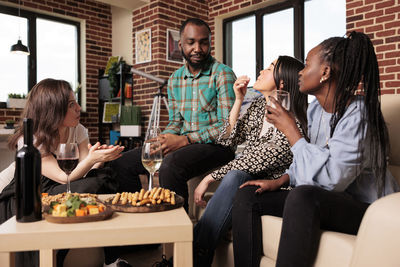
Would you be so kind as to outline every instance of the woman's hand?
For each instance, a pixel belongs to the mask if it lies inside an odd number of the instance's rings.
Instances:
[[[234,84],[233,88],[235,93],[236,99],[243,101],[245,95],[247,91],[247,87],[249,83],[250,79],[249,77],[244,75],[245,76],[242,76],[238,77]]]
[[[203,179],[196,188],[194,192],[194,200],[196,205],[201,207],[205,207],[207,203],[205,202],[203,198],[206,191],[210,183],[214,182],[215,181],[212,177],[211,174],[208,174],[207,176],[203,178]]]
[[[271,106],[267,105],[266,108],[266,118],[268,122],[274,124],[274,126],[286,136],[292,146],[302,137],[300,132],[296,124],[294,116],[288,111],[284,108],[282,106],[274,97],[269,97],[270,101],[275,105],[275,109]]]
[[[89,150],[88,157],[93,163],[93,164],[100,163],[108,162],[116,159],[120,157],[121,157],[121,153],[124,149],[124,147],[119,145],[115,146],[111,145],[101,145],[98,141],[97,143],[93,145],[93,146],[89,144],[88,146]]]
[[[286,173],[279,178],[274,180],[251,180],[246,182],[239,187],[240,188],[251,185],[258,186],[259,188],[254,192],[260,194],[265,191],[276,191],[289,182],[289,177]]]

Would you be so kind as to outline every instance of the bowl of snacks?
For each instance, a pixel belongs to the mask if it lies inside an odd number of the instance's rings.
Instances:
[[[183,206],[184,199],[171,190],[160,187],[154,187],[153,189],[147,191],[143,189],[139,191],[135,192],[127,192],[117,193],[111,197],[105,200],[105,204],[113,209],[114,211],[139,213],[154,212],[165,211],[178,208]]]

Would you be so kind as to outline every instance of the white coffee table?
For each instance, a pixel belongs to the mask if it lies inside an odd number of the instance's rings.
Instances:
[[[70,224],[60,224],[50,223],[44,220],[38,222],[28,223],[18,223],[15,216],[11,218],[0,226],[0,254],[3,254],[1,258],[10,258],[10,252],[40,250],[40,267],[54,266],[55,259],[53,256],[53,249],[96,247],[128,245],[162,243],[174,243],[174,248],[173,257],[175,267],[192,267],[192,255],[193,227],[192,223],[183,208],[178,208],[173,210],[161,212],[149,213],[127,213],[115,212],[112,218],[104,221]]]

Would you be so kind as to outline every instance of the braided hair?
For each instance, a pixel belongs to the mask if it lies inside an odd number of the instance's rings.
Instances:
[[[370,162],[376,178],[376,184],[380,195],[382,195],[384,189],[387,164],[387,157],[389,153],[389,141],[387,128],[382,114],[379,96],[381,91],[380,85],[379,72],[377,60],[371,40],[366,34],[352,31],[347,38],[335,37],[330,38],[324,41],[320,44],[321,50],[320,54],[321,60],[327,62],[331,68],[331,78],[337,82],[337,86],[334,99],[334,114],[331,119],[330,123],[331,129],[330,136],[332,136],[339,121],[343,117],[348,105],[353,99],[355,94],[363,95],[364,106],[365,112],[361,112],[361,130],[366,133],[366,137],[370,144],[371,150],[375,153],[364,154],[364,148],[363,143],[366,141],[361,139],[358,145],[362,158],[367,156]]]

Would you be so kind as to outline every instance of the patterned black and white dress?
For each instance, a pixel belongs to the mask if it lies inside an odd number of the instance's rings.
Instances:
[[[269,146],[268,141],[273,137],[273,127],[270,127],[260,138],[260,135],[265,117],[265,109],[266,101],[264,97],[260,97],[254,100],[243,116],[239,118],[231,131],[230,135],[226,137],[226,130],[229,125],[229,119],[225,124],[217,141],[218,144],[229,147],[234,147],[248,141],[241,155],[218,169],[212,172],[211,175],[215,180],[220,180],[231,170],[240,170],[248,173],[259,179],[277,179],[284,173],[291,163],[293,156],[291,151],[289,142],[283,133],[276,131],[275,141],[277,148]],[[297,125],[303,135],[299,122]]]

